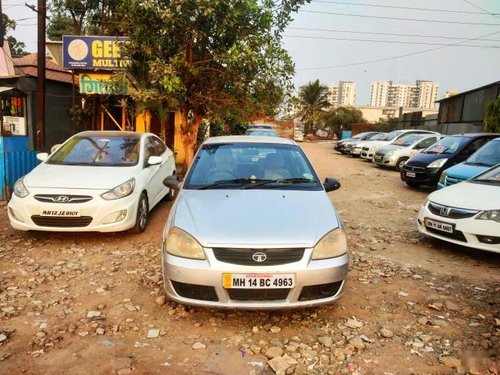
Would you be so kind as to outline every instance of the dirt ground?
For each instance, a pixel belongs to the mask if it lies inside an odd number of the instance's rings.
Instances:
[[[412,190],[403,183],[395,171],[380,169],[370,163],[337,154],[330,143],[303,143],[303,147],[322,177],[336,177],[342,182],[342,189],[328,194],[345,222],[350,252],[350,268],[346,293],[337,304],[302,310],[265,312],[234,311],[184,307],[165,299],[162,288],[160,254],[161,232],[171,203],[162,203],[153,212],[146,233],[87,234],[27,233],[15,231],[9,227],[5,204],[0,204],[0,374],[271,374],[275,373],[300,374],[499,374],[500,367],[500,255],[476,251],[425,238],[415,228],[416,212],[430,190]]]

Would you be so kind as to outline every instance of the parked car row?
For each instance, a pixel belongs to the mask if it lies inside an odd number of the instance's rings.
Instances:
[[[417,220],[417,228],[423,234],[453,243],[477,249],[500,253],[500,134],[479,133],[475,134],[459,134],[446,136],[426,131],[401,130],[385,134],[379,134],[369,137],[365,140],[343,140],[343,148],[333,147],[336,151],[357,156],[352,150],[362,149],[361,157],[368,160],[381,167],[392,167],[399,171],[401,179],[410,187],[417,187],[422,185],[437,186],[440,190],[431,193],[422,205]]]

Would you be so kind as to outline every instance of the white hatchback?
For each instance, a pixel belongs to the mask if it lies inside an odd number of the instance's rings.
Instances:
[[[50,156],[46,153],[41,153],[36,156],[43,162],[15,183],[13,195],[8,205],[8,215],[12,227],[19,230],[79,232],[95,231],[104,232],[121,231],[133,228],[137,233],[146,229],[149,211],[164,198],[173,198],[174,192],[163,185],[163,179],[176,173],[173,152],[155,134],[115,131],[86,131],[75,135],[55,150]]]

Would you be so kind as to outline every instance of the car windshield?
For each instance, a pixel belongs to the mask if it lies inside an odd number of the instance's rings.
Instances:
[[[489,167],[500,163],[500,139],[496,139],[487,143],[471,156],[466,160],[466,164],[470,165],[485,166]]]
[[[258,136],[267,136],[278,137],[277,133],[275,131],[271,130],[253,129],[248,129],[245,134],[247,135]]]
[[[469,138],[465,137],[460,137],[450,136],[442,139],[432,145],[426,149],[421,152],[427,154],[452,154],[456,152],[460,147],[466,143]]]
[[[101,166],[129,166],[138,164],[140,139],[138,135],[123,136],[97,135],[82,135],[73,137],[67,142],[60,147],[48,158],[47,163],[51,164],[70,165]]]
[[[489,184],[496,185],[500,186],[500,164],[499,164],[494,167],[489,169],[482,173],[476,176],[469,180],[467,181],[469,182],[476,183]]]
[[[377,134],[369,138],[370,141],[377,140],[384,140],[387,136],[389,134],[385,133],[380,133],[378,134]]]
[[[321,190],[322,186],[310,163],[299,146],[290,144],[260,143],[232,143],[206,144],[198,152],[184,184],[184,189],[272,189],[281,188],[289,190]]]
[[[403,133],[400,131],[394,131],[389,133],[388,133],[384,139],[384,140],[391,141],[395,139]]]
[[[409,146],[413,144],[424,137],[423,135],[417,134],[409,134],[398,139],[393,143],[394,145],[403,146]]]

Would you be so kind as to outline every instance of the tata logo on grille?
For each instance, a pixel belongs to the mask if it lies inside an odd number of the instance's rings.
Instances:
[[[267,255],[265,253],[261,252],[257,252],[252,255],[252,259],[256,262],[260,263],[265,261],[267,259]]]
[[[66,203],[70,201],[69,197],[65,196],[58,196],[54,198],[54,201],[58,203]]]
[[[440,215],[443,216],[449,216],[450,212],[451,212],[451,208],[447,207],[441,207],[440,210]]]

